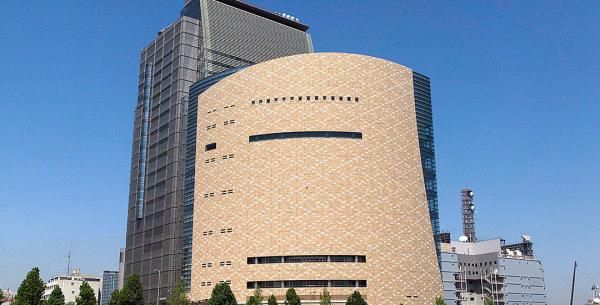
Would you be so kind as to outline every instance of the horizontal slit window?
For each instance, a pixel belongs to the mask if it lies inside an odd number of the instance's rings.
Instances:
[[[367,287],[367,280],[290,280],[288,281],[265,281],[247,282],[247,289],[264,288],[301,288],[324,287]]]
[[[282,139],[299,138],[343,138],[358,139],[362,139],[362,132],[353,132],[331,131],[300,131],[298,132],[285,132],[265,134],[255,135],[249,136],[249,142],[254,142],[261,141]]]
[[[299,256],[278,256],[256,257],[247,257],[247,264],[263,264],[296,263],[362,263],[366,263],[366,256],[362,255],[357,256],[351,255],[303,255]]]

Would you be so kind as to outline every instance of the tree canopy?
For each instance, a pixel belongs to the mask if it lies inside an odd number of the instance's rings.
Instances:
[[[320,295],[320,300],[319,305],[331,305],[331,298],[330,294],[326,288],[324,288]]]
[[[111,294],[110,299],[108,304],[111,305],[119,305],[121,304],[120,297],[120,290],[116,289],[118,290],[114,290]]]
[[[79,290],[79,295],[76,299],[76,305],[97,305],[97,302],[96,297],[94,291],[88,283],[84,281],[80,286]]]
[[[26,277],[18,288],[17,293],[12,304],[15,305],[42,305],[43,303],[42,297],[45,289],[45,285],[43,281],[40,277],[40,273],[39,268],[35,267],[26,275]]]
[[[118,301],[117,305],[145,305],[143,295],[143,287],[141,283],[139,275],[133,274],[129,276],[124,284],[123,288],[118,294]]]
[[[167,299],[167,304],[170,305],[190,305],[191,303],[187,295],[184,283],[180,280],[171,292],[168,298]]]
[[[57,286],[52,291],[50,295],[46,301],[45,301],[44,305],[65,305],[65,298],[63,293],[61,289]]]
[[[289,288],[286,293],[286,299],[284,303],[286,305],[301,305],[301,301],[294,288]]]
[[[437,297],[435,303],[435,305],[446,305],[446,304],[445,300],[441,297]]]
[[[268,305],[279,305],[277,301],[275,296],[272,293],[268,300]]]
[[[362,296],[359,291],[354,291],[352,295],[347,299],[346,305],[367,305],[367,303],[362,297]]]
[[[211,296],[208,301],[207,305],[237,305],[237,302],[235,296],[227,283],[219,283],[213,288]]]

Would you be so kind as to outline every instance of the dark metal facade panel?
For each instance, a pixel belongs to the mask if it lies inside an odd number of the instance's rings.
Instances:
[[[312,48],[309,35],[276,17],[266,18],[244,7],[233,6],[226,1],[206,0],[192,0],[187,2],[178,20],[159,32],[155,39],[140,52],[140,76],[138,82],[138,100],[135,108],[125,256],[125,277],[134,273],[141,275],[146,303],[153,304],[157,301],[158,273],[155,269],[161,270],[160,297],[167,297],[169,289],[182,277],[188,279],[191,256],[183,255],[191,248],[191,211],[189,206],[184,207],[184,194],[186,171],[186,144],[188,137],[188,115],[187,102],[190,86],[200,79],[229,69],[283,56],[311,52]],[[148,64],[152,65],[151,82],[144,75]],[[151,92],[148,107],[144,108],[144,92]],[[144,110],[147,110],[148,118],[146,130],[143,123]],[[143,178],[143,190],[139,191],[138,187]],[[143,131],[147,137],[147,141],[143,141]],[[206,47],[211,44],[215,49]],[[201,6],[207,10],[200,11]],[[141,150],[143,143],[146,149]],[[199,20],[206,16],[206,20]]]
[[[440,239],[439,216],[436,169],[435,152],[433,125],[432,105],[431,96],[430,81],[428,77],[413,71],[413,84],[418,132],[419,142],[426,194],[428,203],[433,235],[435,241],[437,254],[439,260],[441,250]]]

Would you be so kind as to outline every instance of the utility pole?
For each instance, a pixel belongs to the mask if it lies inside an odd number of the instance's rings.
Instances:
[[[570,305],[573,305],[573,299],[574,293],[575,281],[577,265],[576,260],[574,263],[573,275],[572,282],[571,296],[570,301]]]

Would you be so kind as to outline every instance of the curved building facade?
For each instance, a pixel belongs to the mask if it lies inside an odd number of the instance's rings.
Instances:
[[[190,298],[195,301],[209,298],[213,287],[220,282],[228,282],[241,304],[260,286],[266,296],[272,293],[282,300],[288,287],[294,287],[304,303],[317,302],[319,294],[326,286],[335,301],[344,301],[355,290],[360,290],[371,305],[414,304],[433,304],[435,297],[442,295],[440,276],[432,232],[421,159],[415,104],[413,71],[396,63],[367,56],[338,53],[319,53],[285,57],[254,65],[227,77],[198,96],[198,109],[192,277]]]

